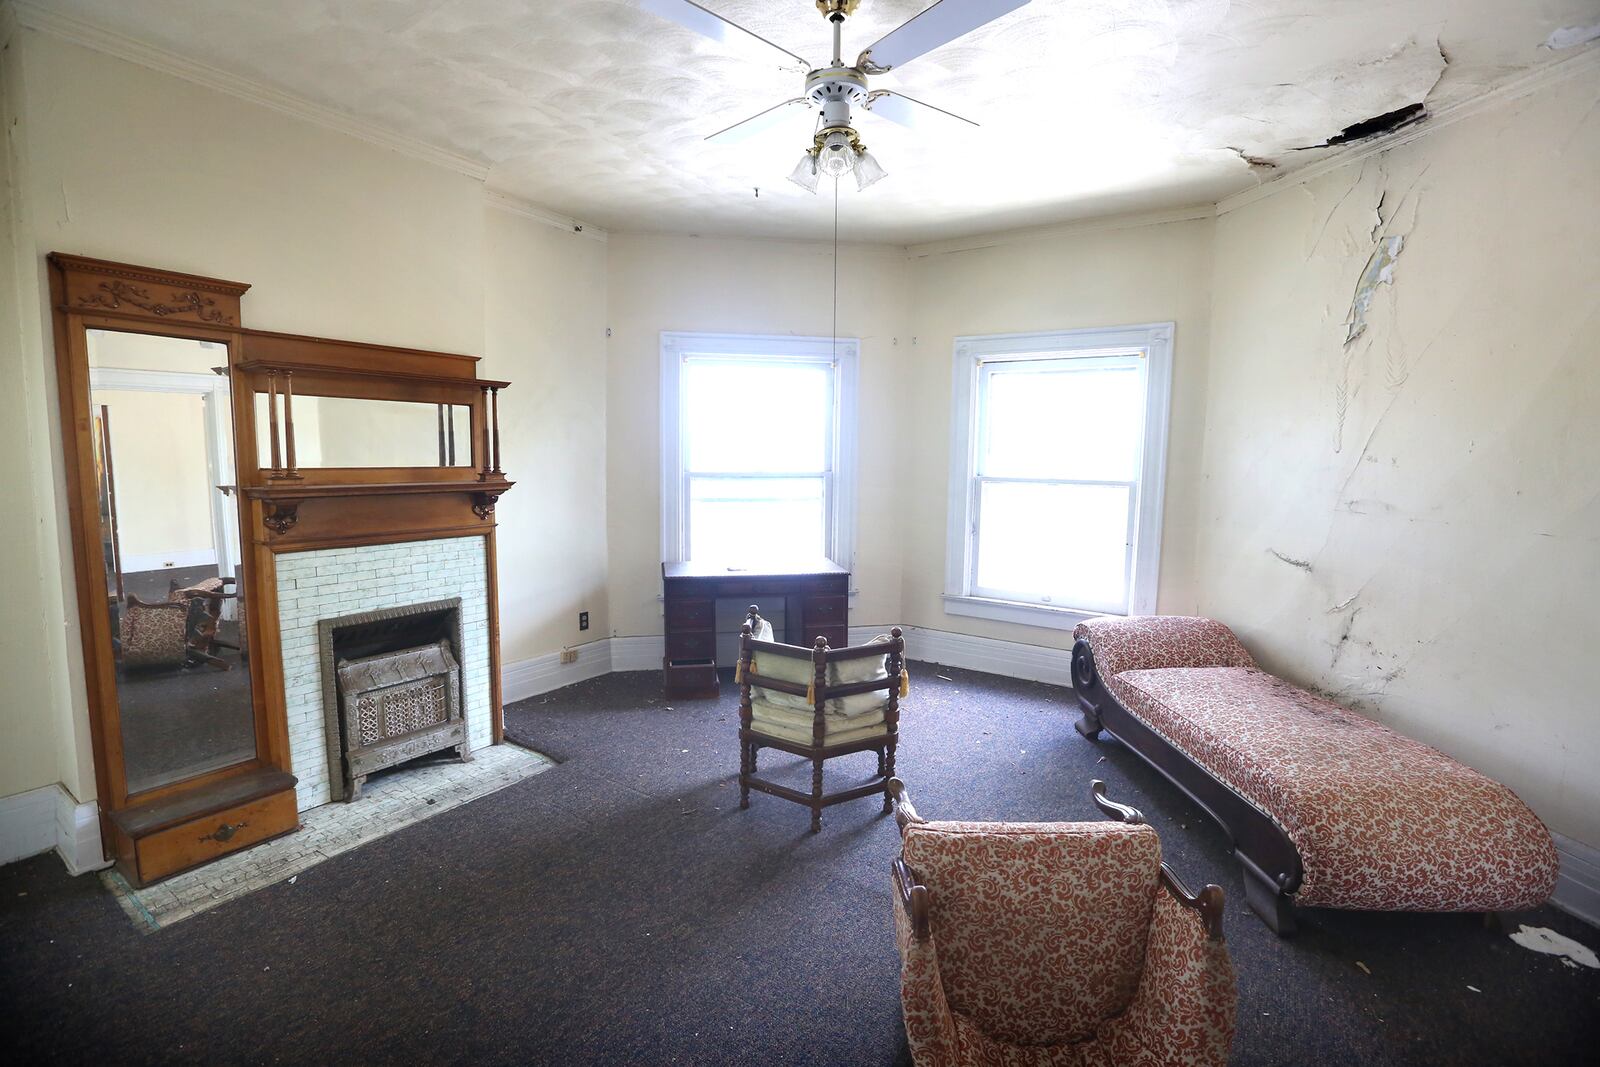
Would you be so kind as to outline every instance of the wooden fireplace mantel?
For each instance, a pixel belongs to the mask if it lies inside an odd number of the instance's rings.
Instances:
[[[301,548],[331,547],[475,532],[477,525],[467,522],[457,506],[464,499],[479,524],[491,522],[498,498],[515,484],[501,476],[482,480],[474,479],[392,482],[342,483],[276,482],[244,489],[247,498],[260,502],[267,543]],[[322,517],[342,522],[337,529],[320,529],[315,532],[290,533],[299,525],[300,509],[306,501],[350,501],[368,497],[405,497],[394,506],[346,507],[315,509]]]
[[[510,383],[478,377],[478,356],[264,331],[245,327],[241,300],[249,284],[62,253],[49,254],[48,273],[77,601],[102,841],[126,878],[140,886],[296,828],[298,817],[286,700],[277,576],[280,556],[309,550],[471,536],[484,539],[488,638],[489,702],[494,744],[502,740],[495,507],[513,484],[502,471],[498,426],[498,393]],[[239,612],[249,639],[248,667],[256,736],[254,755],[237,763],[140,792],[131,790],[123,760],[116,639],[106,607],[106,549],[100,536],[97,455],[91,432],[89,356],[91,330],[155,335],[213,344],[226,352],[214,369],[229,379],[234,484],[217,487],[239,506]],[[467,455],[457,432],[448,437],[453,464],[419,467],[299,468],[293,440],[292,401],[295,394],[440,405],[441,450],[457,415],[444,406],[468,408]],[[271,425],[258,434],[256,393],[285,399],[268,405]]]

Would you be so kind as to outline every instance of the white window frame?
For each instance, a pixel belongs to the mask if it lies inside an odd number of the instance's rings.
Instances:
[[[957,337],[954,343],[947,560],[943,605],[946,613],[1065,630],[1102,612],[1080,606],[1043,604],[990,595],[975,587],[976,541],[979,526],[976,461],[981,430],[980,379],[986,364],[1047,358],[1088,359],[1135,354],[1143,356],[1145,400],[1143,447],[1137,499],[1133,507],[1129,603],[1132,614],[1153,614],[1156,609],[1170,401],[1174,323],[1166,322],[1120,327]]]
[[[683,362],[692,357],[716,357],[830,364],[834,366],[829,470],[824,478],[825,550],[828,559],[853,572],[856,521],[857,401],[859,341],[854,338],[663,331],[660,336],[661,370],[661,550],[663,562],[686,562],[689,546],[688,470],[681,432],[686,398],[682,386]],[[751,412],[730,410],[726,418],[752,425],[752,432],[760,432],[759,409],[764,398],[751,398]],[[782,397],[773,397],[771,404],[782,405]]]

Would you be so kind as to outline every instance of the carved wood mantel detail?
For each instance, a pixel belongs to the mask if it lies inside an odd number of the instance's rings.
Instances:
[[[263,523],[267,528],[280,535],[286,533],[297,524],[300,500],[272,500],[264,503]]]
[[[170,303],[161,303],[151,296],[149,291],[120,280],[101,281],[94,291],[80,295],[77,300],[80,307],[100,307],[119,310],[125,303],[160,317],[179,314],[193,313],[200,321],[224,325],[233,325],[233,317],[222,311],[214,298],[203,296],[195,290],[173,292]]]

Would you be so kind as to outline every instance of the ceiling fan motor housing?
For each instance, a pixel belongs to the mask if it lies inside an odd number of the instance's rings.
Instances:
[[[807,77],[806,96],[822,110],[823,126],[846,126],[850,125],[851,105],[865,105],[868,93],[866,76],[853,67],[833,66],[812,71]]]

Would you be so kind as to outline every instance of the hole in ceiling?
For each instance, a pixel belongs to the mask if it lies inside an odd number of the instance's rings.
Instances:
[[[1396,130],[1427,118],[1425,103],[1418,102],[1348,126],[1325,141],[1323,145],[1312,147],[1335,146],[1349,143]]]

